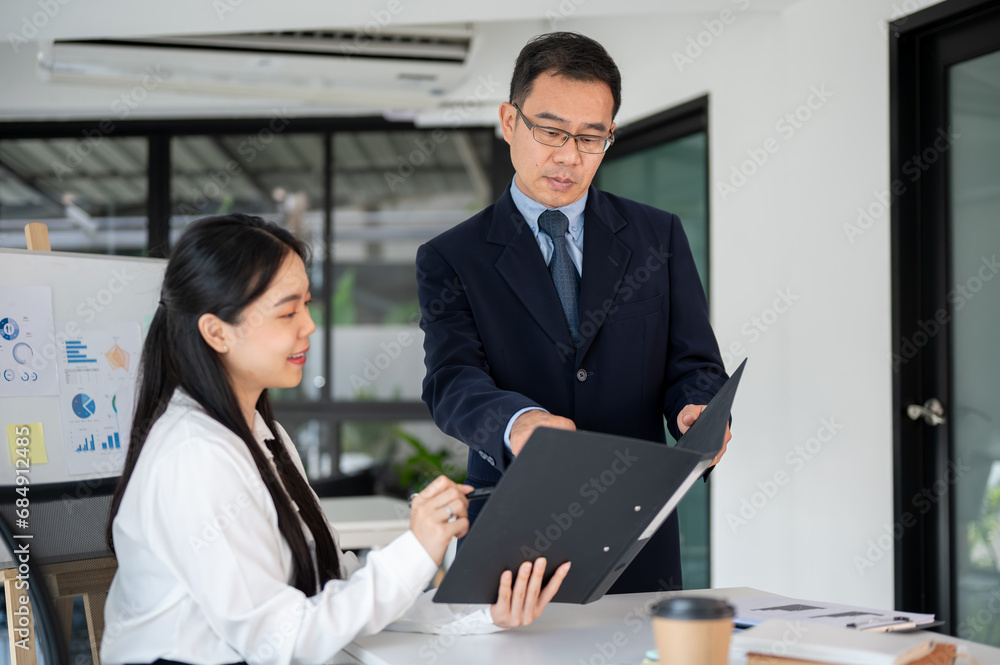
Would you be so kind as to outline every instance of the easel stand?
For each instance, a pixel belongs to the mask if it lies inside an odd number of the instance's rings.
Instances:
[[[100,665],[99,652],[104,626],[104,609],[108,588],[118,566],[115,557],[91,559],[40,566],[41,575],[54,602],[61,628],[68,644],[72,625],[73,602],[76,596],[82,596],[85,610],[94,665]],[[12,665],[35,665],[37,661],[34,625],[34,617],[29,603],[27,649],[16,647],[17,634],[14,629],[23,627],[18,625],[21,615],[13,614],[20,606],[20,598],[27,595],[25,590],[17,589],[18,571],[12,567],[1,572],[5,595],[10,652]],[[24,227],[28,250],[51,251],[47,228],[43,223],[33,222]]]
[[[109,584],[118,566],[114,557],[101,558],[46,565],[39,568],[55,603],[56,610],[67,644],[70,638],[74,598],[79,595],[83,598],[94,665],[100,664],[99,653],[104,627],[104,608]],[[33,615],[28,615],[28,649],[15,647],[16,635],[14,631],[16,617],[14,613],[18,606],[17,598],[25,592],[15,589],[18,574],[16,569],[2,570],[6,604],[11,660],[12,665],[35,665],[37,661],[36,654]]]

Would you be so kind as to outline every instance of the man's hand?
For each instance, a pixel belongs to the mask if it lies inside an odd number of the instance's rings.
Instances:
[[[682,435],[686,433],[705,409],[708,405],[691,405],[689,404],[682,409],[677,418],[678,429]],[[713,466],[719,462],[726,451],[728,443],[732,438],[728,424],[727,425],[723,445],[721,450],[713,462]]]
[[[510,437],[510,444],[514,457],[518,455],[530,436],[537,427],[548,427],[557,429],[576,430],[575,424],[572,420],[537,409],[533,409],[524,413],[518,417],[511,428]]]

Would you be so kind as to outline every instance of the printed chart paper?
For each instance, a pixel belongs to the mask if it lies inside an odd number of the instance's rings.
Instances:
[[[54,331],[51,287],[42,286],[0,286],[0,397],[19,397],[56,395],[59,391],[58,370],[54,357],[45,358],[42,350],[48,342],[50,352]]]
[[[142,341],[139,323],[130,322],[81,325],[77,334],[60,342],[60,404],[68,473],[72,475],[116,472],[121,470],[127,450]]]

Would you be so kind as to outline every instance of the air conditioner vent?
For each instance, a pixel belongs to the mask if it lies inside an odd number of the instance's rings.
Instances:
[[[56,44],[133,48],[137,47],[216,51],[227,51],[233,53],[263,53],[306,56],[325,56],[333,58],[389,59],[434,62],[465,63],[471,44],[471,36],[460,35],[446,36],[404,32],[398,33],[333,30],[327,31],[309,30],[231,34],[153,37],[140,39],[118,40],[65,40]]]
[[[436,103],[466,77],[474,54],[474,35],[472,26],[422,26],[410,28],[393,25],[393,31],[359,30],[314,30],[158,37],[124,40],[60,40],[39,52],[38,71],[41,79],[55,84],[81,82],[103,85],[143,86],[142,96],[154,88],[214,96],[223,95],[284,100],[347,107],[424,109]]]

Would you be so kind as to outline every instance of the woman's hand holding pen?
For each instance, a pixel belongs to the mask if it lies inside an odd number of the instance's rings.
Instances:
[[[527,561],[521,564],[517,572],[517,578],[512,587],[512,571],[504,571],[501,577],[498,600],[490,609],[494,624],[503,628],[510,628],[529,625],[542,614],[543,610],[555,595],[570,568],[570,562],[566,562],[558,567],[547,585],[542,589],[542,583],[546,566],[546,559],[540,556],[533,564]]]
[[[411,514],[410,527],[421,544],[439,566],[452,537],[463,537],[469,529],[467,495],[474,489],[467,485],[460,485],[443,476],[439,476],[421,492],[410,497]],[[526,561],[518,568],[516,581],[511,571],[505,571],[501,576],[497,602],[489,607],[495,625],[505,628],[529,625],[538,618],[559,589],[570,568],[570,563],[566,562],[557,568],[548,584],[542,587],[546,566],[545,558],[539,557],[534,563]],[[480,489],[485,497],[490,492]]]
[[[463,537],[469,530],[467,494],[473,490],[472,486],[458,484],[442,475],[437,478],[418,494],[411,497],[410,529],[424,548],[435,562],[440,565],[452,537]]]

